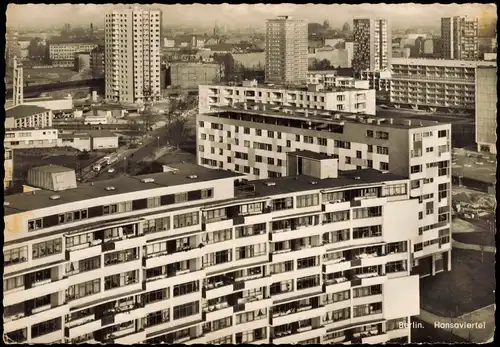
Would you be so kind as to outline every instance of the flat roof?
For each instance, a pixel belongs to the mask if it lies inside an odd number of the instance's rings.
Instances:
[[[277,195],[295,192],[306,191],[317,189],[332,189],[359,185],[364,184],[371,184],[402,180],[406,180],[406,177],[397,175],[390,173],[386,173],[373,169],[365,169],[342,171],[338,171],[339,175],[338,178],[332,178],[320,179],[310,176],[305,175],[295,176],[287,176],[269,179],[250,181],[247,183],[255,186],[256,196],[263,196]],[[275,185],[267,185],[271,182],[275,183]]]
[[[110,131],[106,130],[89,130],[84,132],[92,137],[97,138],[114,137],[118,137],[116,134]]]
[[[44,172],[49,173],[56,173],[71,172],[75,171],[73,170],[72,169],[57,165],[46,165],[42,166],[34,167],[30,168],[30,171]]]
[[[15,106],[5,110],[5,118],[23,118],[28,117],[33,115],[50,111],[49,109],[43,107],[32,105],[18,105],[16,106]]]
[[[235,84],[228,82],[218,82],[216,83],[204,85],[210,88],[211,87],[230,87],[253,88],[279,90],[291,92],[297,91],[317,93],[327,94],[332,93],[361,90],[366,91],[367,89],[354,88],[338,87],[326,87],[326,85],[323,89],[316,91],[310,91],[307,84],[301,85],[295,85],[287,86],[279,84],[256,84],[252,86],[244,86],[242,82]],[[341,76],[344,77],[350,77],[348,76]],[[251,82],[250,80],[246,82]]]
[[[183,164],[168,165],[177,169],[176,173],[166,172],[137,176],[122,176],[109,180],[97,181],[90,183],[77,184],[77,188],[55,192],[47,190],[38,190],[35,195],[29,192],[5,196],[5,201],[9,203],[9,206],[4,206],[5,213],[6,215],[52,207],[79,201],[142,191],[156,188],[186,185],[194,183],[203,182],[234,177],[235,178],[244,176],[245,175],[223,170],[215,170],[192,164]],[[142,183],[140,179],[152,178],[156,181],[152,183]],[[116,190],[106,191],[105,187],[113,186]],[[53,195],[58,195],[60,198],[56,200],[49,199]],[[188,178],[189,175],[196,175],[196,178]]]
[[[417,119],[411,120],[403,119],[396,117],[382,117],[375,115],[368,115],[337,111],[319,110],[314,110],[288,106],[281,106],[258,103],[247,103],[248,109],[244,109],[244,103],[236,103],[232,106],[216,106],[219,112],[216,111],[205,114],[216,116],[222,112],[233,112],[258,115],[263,116],[271,116],[285,119],[298,120],[308,120],[332,124],[344,125],[346,123],[368,124],[375,126],[409,129],[420,128],[426,126],[433,126],[447,124],[436,121],[423,120]],[[254,105],[258,109],[252,109]],[[304,115],[307,109],[307,117]],[[369,123],[370,119],[374,122]],[[262,109],[265,105],[265,110]],[[381,122],[378,125],[377,121]]]

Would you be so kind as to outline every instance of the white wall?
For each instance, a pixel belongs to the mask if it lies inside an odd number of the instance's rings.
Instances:
[[[118,148],[118,136],[113,136],[115,137],[93,137],[92,140],[92,149],[94,150],[98,149],[113,148]]]
[[[414,276],[394,278],[388,279],[383,285],[383,315],[386,320],[418,315],[420,314],[419,275],[414,275]]]

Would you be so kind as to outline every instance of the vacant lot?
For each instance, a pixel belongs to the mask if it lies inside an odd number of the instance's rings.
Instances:
[[[495,302],[495,274],[494,263],[495,259],[493,253],[484,252],[484,262],[481,262],[481,252],[472,250],[452,249],[452,270],[440,273],[435,276],[431,276],[421,279],[420,286],[421,308],[434,314],[446,317],[456,317],[465,314],[492,304]]]
[[[488,232],[469,232],[467,233],[463,233],[453,234],[453,239],[459,242],[469,244],[489,246],[495,246],[495,237],[492,233]]]

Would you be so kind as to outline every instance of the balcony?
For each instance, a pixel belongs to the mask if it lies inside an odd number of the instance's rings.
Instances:
[[[73,262],[97,256],[101,254],[101,249],[100,245],[102,244],[102,240],[94,240],[94,241],[86,243],[66,249],[66,261]]]
[[[290,331],[279,335],[275,335],[273,339],[273,344],[294,344],[298,341],[302,341],[311,339],[321,337],[326,334],[326,328],[324,327],[314,328],[310,326],[309,327],[299,328],[294,332]]]
[[[120,336],[112,335],[106,340],[106,344],[127,344],[129,345],[143,343],[146,339],[146,330],[142,329],[138,331],[134,331],[123,335],[120,334]],[[116,333],[117,335],[120,333]],[[120,332],[121,333],[124,331]]]
[[[228,302],[226,302],[212,306],[208,306],[203,310],[206,314],[206,321],[212,321],[224,318],[228,316],[230,316],[234,313],[234,309],[232,305],[231,307]]]
[[[69,306],[66,304],[52,308],[50,305],[40,307],[37,309],[33,310],[31,315],[25,316],[23,312],[15,316],[9,317],[4,317],[4,332],[11,332],[17,330],[21,327],[31,326],[54,318],[63,316],[69,313]]]
[[[60,280],[56,281],[48,280],[40,282],[34,282],[31,288],[26,288],[21,291],[11,291],[4,293],[4,306],[9,306],[23,302],[28,300],[55,293],[64,291],[69,285],[68,278],[64,278]]]
[[[146,235],[139,235],[141,236],[129,237],[123,237],[123,238],[106,241],[101,245],[102,252],[113,251],[124,250],[138,247],[143,246],[146,242]]]
[[[155,254],[150,257],[145,258],[145,268],[152,268],[160,266],[167,264],[175,263],[187,260],[193,259],[199,256],[200,252],[200,247],[191,247],[187,246],[175,250],[172,252],[164,252],[159,254]]]
[[[272,242],[280,242],[294,239],[298,237],[298,236],[303,237],[310,237],[319,235],[323,232],[321,224],[310,224],[306,225],[299,225],[295,226],[293,225],[285,229],[277,230],[273,230],[268,239]],[[300,233],[300,235],[297,234]]]
[[[325,307],[320,306],[313,308],[312,304],[309,305],[298,307],[291,309],[286,312],[279,312],[273,313],[272,324],[274,326],[279,326],[285,324],[318,317],[322,317],[325,313]]]
[[[340,277],[338,278],[324,281],[322,289],[323,293],[334,293],[350,289],[352,283],[345,277]]]
[[[191,270],[187,269],[185,270],[177,271],[173,271],[167,274],[147,279],[145,283],[145,289],[143,290],[149,291],[176,286],[174,285],[185,283],[196,279],[200,279],[206,276],[206,270],[202,269],[196,270]]]

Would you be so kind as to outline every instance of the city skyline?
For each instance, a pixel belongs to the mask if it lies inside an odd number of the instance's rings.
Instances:
[[[347,21],[351,21],[356,18],[371,17],[383,17],[391,20],[393,28],[406,28],[417,24],[421,27],[429,26],[438,29],[440,25],[440,18],[460,15],[477,16],[482,23],[496,21],[496,4],[455,4],[445,5],[435,4],[431,5],[411,4],[374,4],[342,5],[338,4],[326,5],[307,5],[285,4],[274,5],[258,4],[251,5],[247,4],[231,5],[227,4],[207,5],[196,4],[188,5],[171,5],[153,4],[145,6],[160,9],[163,13],[163,24],[168,25],[185,25],[208,26],[212,25],[216,22],[221,25],[229,25],[235,27],[235,22],[231,19],[239,17],[237,23],[240,27],[251,26],[263,28],[265,20],[280,15],[286,15],[312,22],[323,22],[326,18],[332,27],[340,27]],[[17,27],[32,28],[41,26],[50,22],[52,26],[65,24],[71,16],[73,25],[85,25],[92,22],[97,23],[104,23],[104,13],[112,7],[116,8],[121,6],[114,4],[101,5],[87,4],[60,4],[56,5],[34,4],[21,5],[9,4],[6,13],[7,19],[6,24],[8,28]],[[32,17],[33,13],[44,14],[36,18]]]

